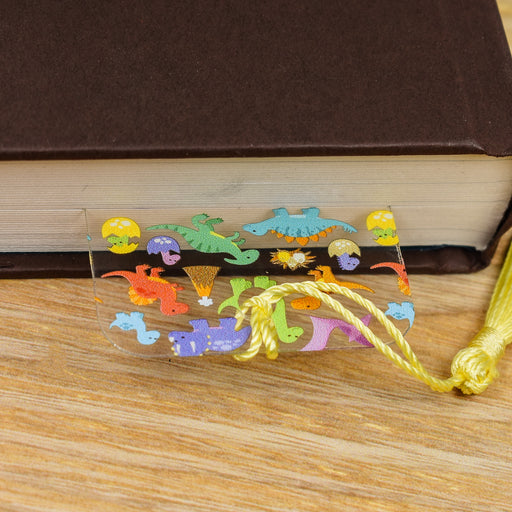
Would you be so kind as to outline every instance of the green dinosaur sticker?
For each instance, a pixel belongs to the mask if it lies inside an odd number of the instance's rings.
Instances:
[[[211,218],[206,214],[199,214],[192,217],[191,221],[195,229],[189,227],[173,224],[163,224],[152,226],[147,228],[148,230],[165,229],[173,231],[181,235],[190,246],[199,252],[211,254],[216,253],[227,253],[232,258],[224,258],[224,261],[237,265],[248,265],[254,263],[259,257],[259,251],[252,249],[244,251],[239,247],[245,243],[245,239],[239,238],[240,234],[236,232],[229,237],[216,233],[213,226],[224,221],[220,218]]]
[[[275,306],[272,318],[279,339],[284,343],[293,343],[303,334],[304,330],[300,327],[289,327],[286,318],[286,306],[283,298]],[[229,281],[234,295],[227,299],[219,306],[218,311],[219,315],[225,307],[230,306],[240,310],[239,299],[243,292],[253,287],[253,283],[243,278],[234,278]],[[276,285],[276,281],[272,280],[267,276],[254,276],[254,287],[263,289],[265,290]]]

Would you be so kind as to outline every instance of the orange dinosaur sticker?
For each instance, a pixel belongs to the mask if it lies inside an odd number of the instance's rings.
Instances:
[[[120,270],[107,273],[102,275],[101,278],[114,277],[122,277],[128,280],[131,285],[128,292],[130,300],[137,305],[149,305],[160,299],[160,311],[165,315],[171,316],[186,313],[189,309],[188,304],[177,302],[177,292],[184,289],[175,283],[171,283],[159,276],[165,270],[161,268],[152,268],[148,265],[138,265],[135,272],[125,271]],[[150,275],[147,274],[147,270],[150,270]]]

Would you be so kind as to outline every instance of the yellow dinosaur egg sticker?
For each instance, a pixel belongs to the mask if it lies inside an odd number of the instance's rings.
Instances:
[[[392,212],[388,210],[378,210],[380,211],[375,211],[369,214],[366,221],[368,230],[372,232],[376,237],[375,242],[384,246],[391,246],[399,244],[399,239],[396,233],[396,226]]]
[[[112,252],[118,254],[125,254],[130,253],[136,250],[139,244],[129,240],[132,238],[140,238],[141,233],[139,227],[136,222],[128,218],[120,217],[114,217],[105,221],[102,227],[102,237],[107,239],[108,242],[112,244],[108,249]]]
[[[330,257],[336,256],[339,265],[342,270],[353,271],[359,264],[361,260],[350,255],[355,254],[361,257],[361,251],[358,245],[354,242],[348,239],[337,239],[330,243],[328,247],[328,253]]]
[[[328,247],[328,253],[330,257],[336,256],[340,256],[344,254],[350,254],[348,255],[356,254],[361,256],[361,252],[359,247],[356,243],[351,240],[347,239],[337,239],[330,243]]]

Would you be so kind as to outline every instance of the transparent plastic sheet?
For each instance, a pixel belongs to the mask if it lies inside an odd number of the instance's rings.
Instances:
[[[414,323],[414,307],[395,222],[390,207],[360,211],[344,211],[338,225],[326,226],[339,217],[328,217],[314,208],[287,211],[283,208],[250,212],[251,222],[246,222],[248,213],[236,208],[222,212],[222,220],[212,211],[209,215],[171,210],[86,210],[91,264],[99,324],[106,337],[119,349],[138,356],[167,358],[209,354],[235,354],[245,351],[251,339],[249,318],[245,319],[241,329],[235,330],[235,314],[244,301],[277,284],[316,280],[339,283],[369,299],[387,315],[404,334]],[[289,352],[372,347],[359,331],[339,318],[336,313],[314,298],[293,294],[276,303],[272,317],[279,339],[279,353]],[[387,339],[384,330],[364,309],[340,296],[333,295],[382,338]],[[276,219],[284,224],[283,233],[273,228],[277,225],[267,222]]]

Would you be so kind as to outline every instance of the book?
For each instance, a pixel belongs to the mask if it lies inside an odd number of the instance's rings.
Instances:
[[[142,2],[126,1],[24,5],[14,1],[1,4],[1,23],[4,43],[0,48],[2,109],[0,119],[0,277],[89,276],[88,232],[97,232],[108,217],[136,217],[149,226],[151,218],[166,218],[168,223],[186,225],[198,213],[225,220],[218,232],[231,235],[245,225],[269,219],[279,208],[298,216],[304,209],[317,208],[322,218],[363,220],[364,212],[377,205],[392,210],[400,226],[400,244],[409,272],[467,272],[487,265],[499,237],[512,223],[509,204],[512,193],[512,61],[496,2],[490,0],[391,2],[259,2],[249,5],[236,2]],[[277,242],[243,233],[246,246],[275,251]],[[324,248],[333,238],[309,242],[313,250]]]

